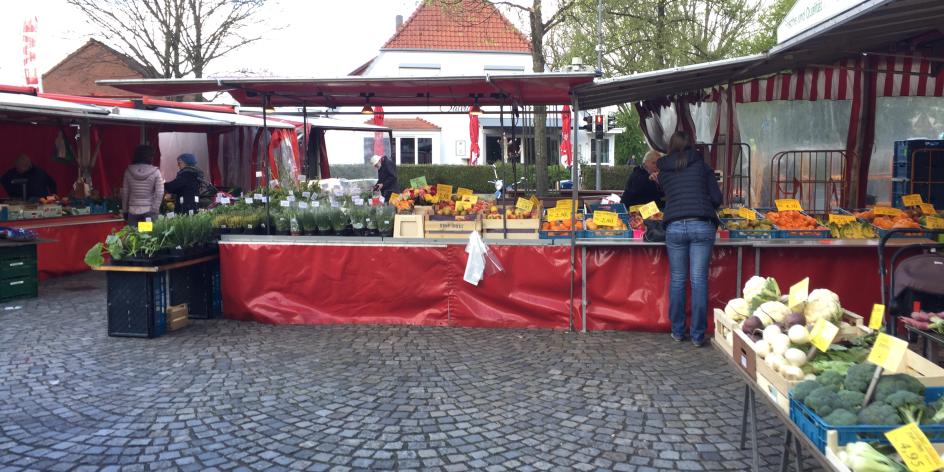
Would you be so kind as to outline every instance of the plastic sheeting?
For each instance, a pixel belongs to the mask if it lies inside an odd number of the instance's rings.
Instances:
[[[892,192],[892,166],[895,141],[923,138],[937,140],[944,131],[944,102],[941,98],[921,97],[903,97],[885,98],[879,97],[876,102],[875,137],[869,169],[868,200],[887,204],[891,202]]]
[[[5,226],[33,229],[41,239],[54,241],[37,245],[38,271],[41,280],[59,276],[83,272],[90,269],[84,262],[84,256],[93,245],[104,240],[107,235],[125,225],[122,219],[109,219],[109,215],[90,215],[52,220],[34,220],[19,222],[3,222]],[[33,227],[41,225],[56,225],[44,227]]]

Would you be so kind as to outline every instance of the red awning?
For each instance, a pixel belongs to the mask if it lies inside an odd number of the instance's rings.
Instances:
[[[372,105],[391,106],[414,106],[471,105],[477,96],[481,106],[516,103],[520,105],[562,105],[571,103],[571,90],[579,85],[592,83],[594,77],[592,73],[541,73],[454,77],[408,77],[386,78],[363,77],[289,79],[255,78],[216,79],[159,79],[103,80],[96,83],[148,96],[172,96],[188,94],[227,91],[244,106],[262,106],[262,95],[270,95],[272,106],[364,106],[368,96]]]

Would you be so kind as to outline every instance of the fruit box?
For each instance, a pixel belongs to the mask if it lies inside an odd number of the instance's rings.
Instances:
[[[487,218],[482,220],[483,238],[488,239],[539,240],[539,232],[541,220],[537,218],[529,219],[489,219]]]
[[[166,313],[167,326],[169,331],[174,331],[186,327],[189,323],[189,312],[187,304],[179,304],[167,308]]]
[[[481,221],[477,219],[460,221],[450,220],[451,221],[435,220],[430,220],[427,214],[424,224],[424,229],[425,237],[429,239],[468,239],[470,232],[480,232],[482,225]]]
[[[394,238],[424,238],[424,219],[423,215],[401,215],[395,215],[394,224]]]
[[[714,320],[714,337],[718,345],[723,348],[725,353],[730,357],[733,355],[733,329],[738,328],[730,323],[724,315],[722,310],[718,309],[715,309]],[[719,316],[719,311],[721,312]]]

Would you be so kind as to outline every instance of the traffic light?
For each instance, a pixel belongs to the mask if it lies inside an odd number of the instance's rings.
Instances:
[[[604,118],[602,114],[597,114],[599,115],[595,115],[595,135],[596,139],[603,139],[605,136],[605,127]]]
[[[589,115],[584,115],[582,119],[584,123],[585,124],[580,127],[580,129],[584,131],[591,132],[593,131],[593,117]]]

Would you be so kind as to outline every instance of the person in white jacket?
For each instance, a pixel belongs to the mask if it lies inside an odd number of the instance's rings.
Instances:
[[[154,219],[158,216],[162,199],[164,194],[164,182],[159,168],[152,164],[155,153],[153,149],[146,145],[140,145],[135,150],[131,165],[127,169],[124,175],[121,195],[122,199],[122,210],[129,225],[134,225],[149,218]]]

